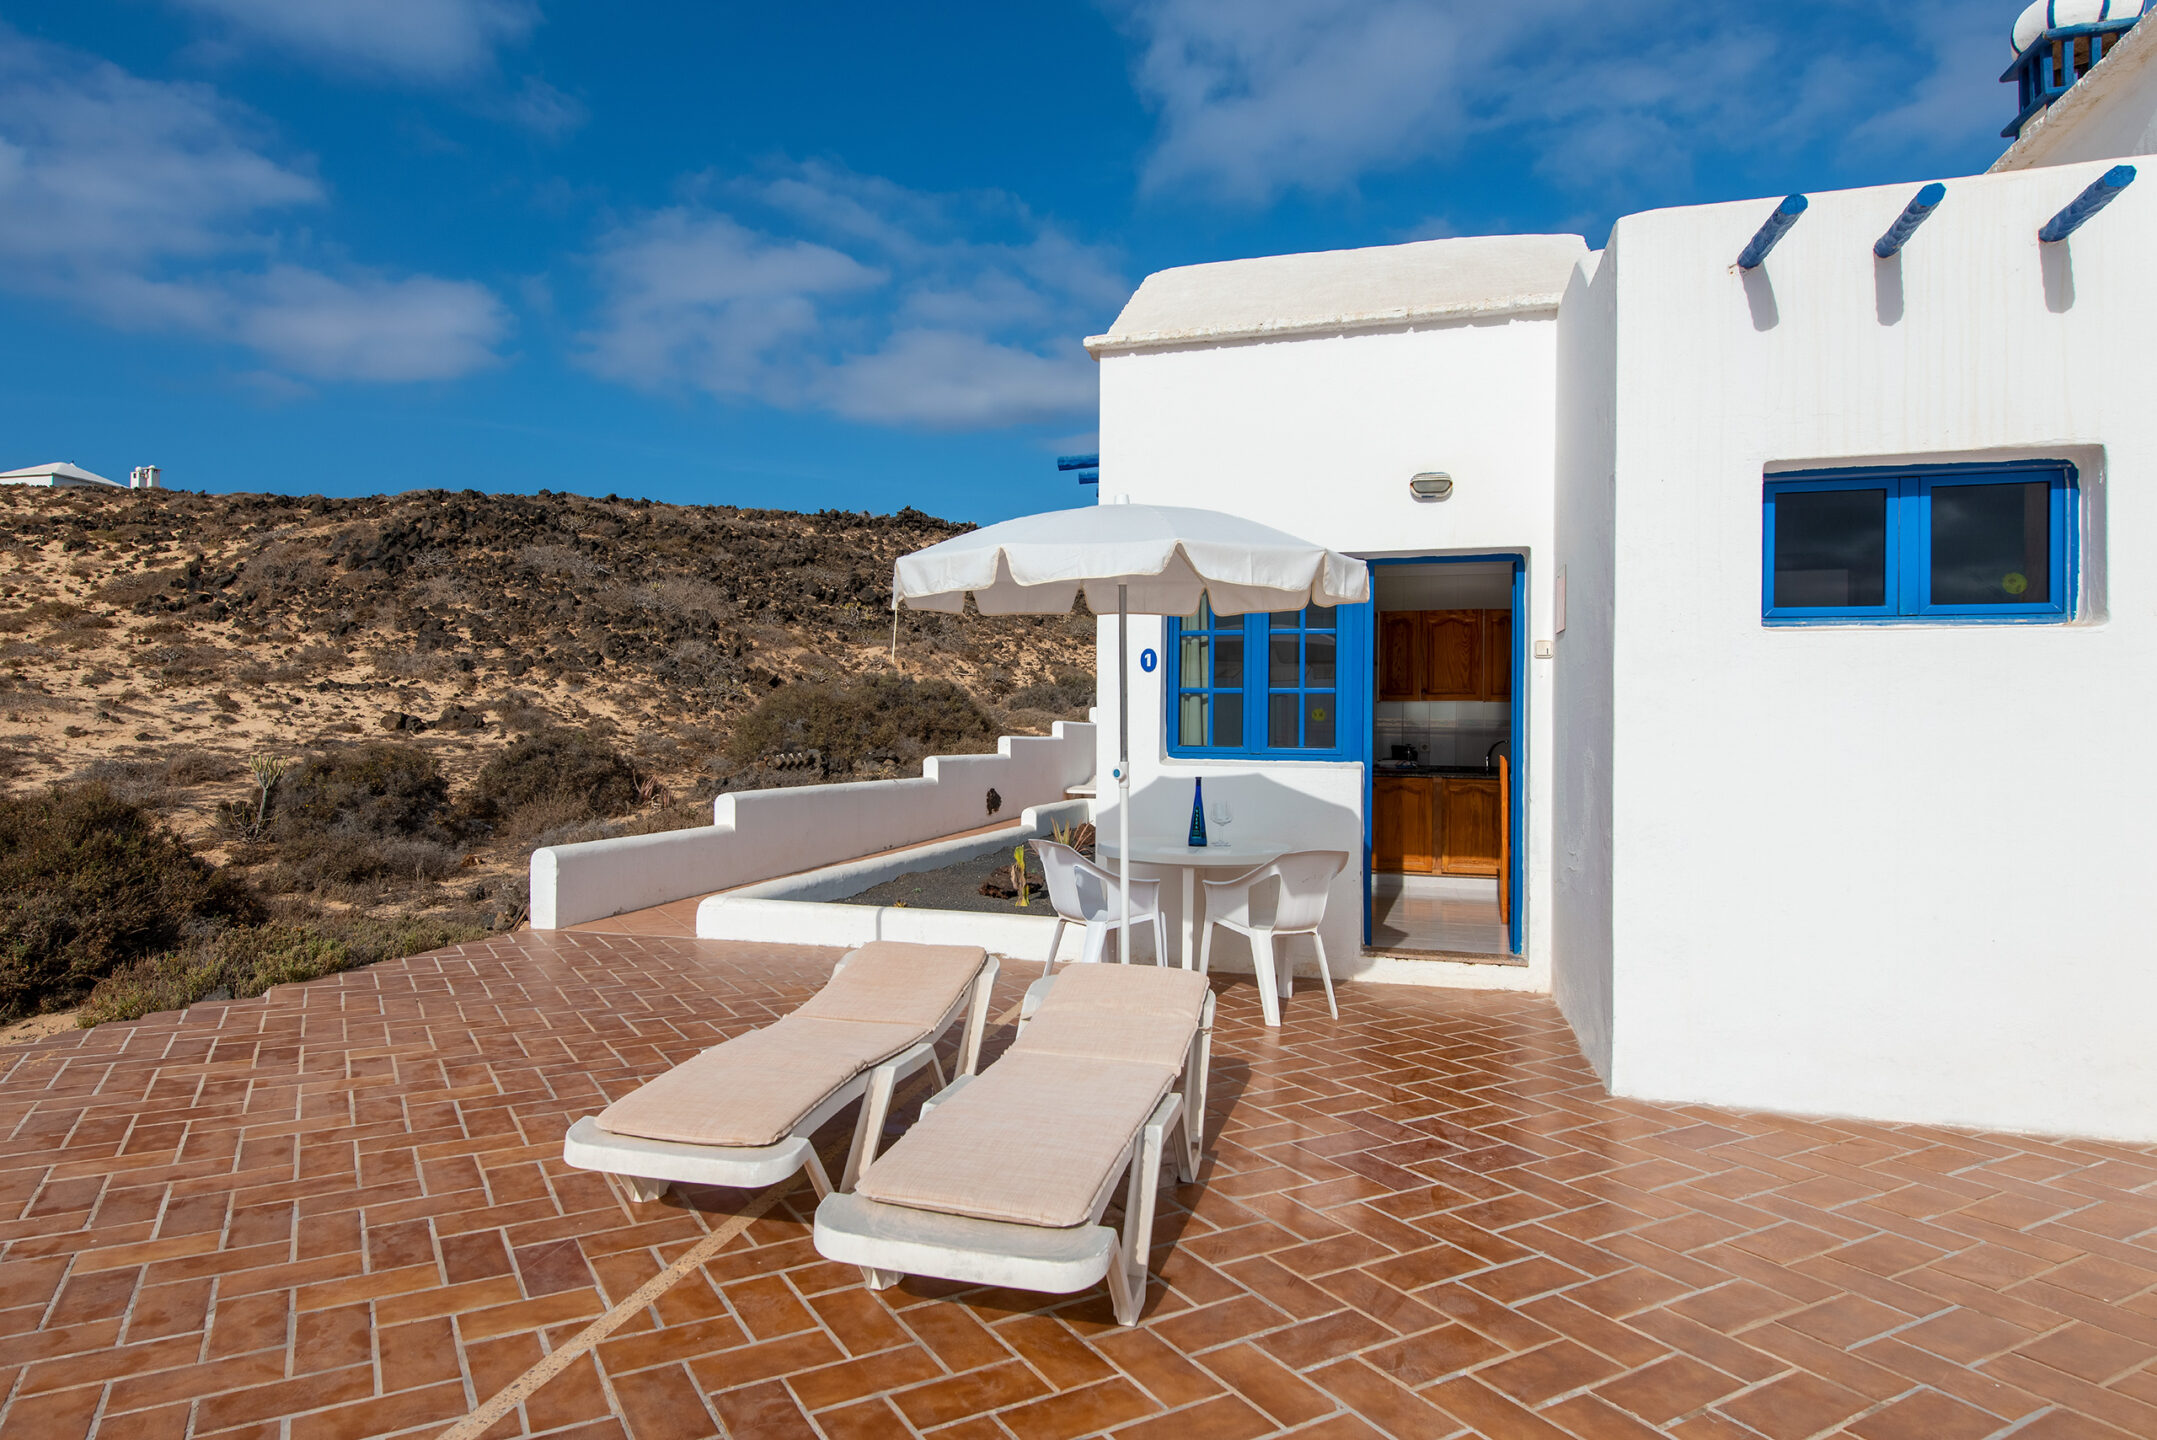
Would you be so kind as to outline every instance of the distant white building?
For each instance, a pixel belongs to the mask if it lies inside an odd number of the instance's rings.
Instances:
[[[2150,924],[2157,690],[2157,422],[2147,362],[2157,325],[2157,179],[2118,162],[2157,151],[2157,29],[2134,0],[2039,0],[2015,31],[2013,147],[1983,176],[1629,214],[1597,253],[1573,236],[1486,237],[1195,266],[1148,277],[1109,332],[1086,342],[1099,362],[1101,499],[1228,510],[1371,561],[1375,602],[1328,613],[1131,620],[1132,673],[1118,676],[1113,621],[1102,632],[1100,705],[1129,684],[1135,829],[1181,834],[1198,779],[1240,835],[1350,852],[1323,934],[1342,976],[1553,992],[1612,1092],[1644,1099],[2157,1140],[2157,973]],[[1118,737],[1103,726],[1099,774],[1110,773]]]
[[[105,487],[127,490],[130,486],[93,473],[67,462],[52,462],[47,464],[0,472],[0,483],[38,487]]]

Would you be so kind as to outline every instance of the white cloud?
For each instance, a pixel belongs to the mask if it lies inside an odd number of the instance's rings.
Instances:
[[[540,19],[533,0],[174,0],[184,8],[220,23],[233,42],[272,48],[339,70],[383,74],[430,84],[466,77],[490,64],[498,48],[524,41]]]
[[[724,214],[672,208],[612,232],[602,243],[595,265],[607,303],[604,324],[586,337],[588,365],[602,375],[655,389],[678,381],[718,395],[776,397],[798,391],[801,381],[777,373],[787,362],[775,351],[814,336],[819,328],[818,304],[824,297],[875,287],[884,276],[837,250],[797,240],[781,240],[749,230]]]
[[[584,337],[586,364],[599,373],[647,388],[693,388],[721,397],[827,411],[867,423],[979,430],[1090,414],[1097,401],[1093,366],[1076,341],[1111,318],[1129,290],[1107,254],[1063,235],[1004,194],[934,195],[816,162],[752,180],[731,182],[701,176],[685,188],[700,200],[624,223],[602,239],[594,261],[602,299],[598,322]],[[747,211],[763,212],[762,229],[740,218]]]
[[[1992,81],[2003,61],[1998,9],[1982,0],[1829,0],[1819,6],[1717,11],[1711,19],[1679,0],[1553,0],[1503,5],[1463,0],[1100,0],[1137,42],[1134,85],[1159,114],[1159,135],[1142,171],[1146,187],[1263,204],[1287,189],[1326,194],[1350,190],[1363,175],[1450,154],[1470,142],[1521,146],[1541,172],[1575,187],[1614,190],[1640,176],[1679,177],[1704,153],[1796,147],[1823,135],[1935,154],[1989,135],[1985,120],[2003,108]]]
[[[277,266],[259,280],[233,287],[231,320],[236,339],[300,374],[323,380],[400,381],[451,379],[495,363],[494,348],[508,328],[506,311],[486,287],[427,276],[393,279],[367,275],[339,278],[299,267]]]
[[[1073,343],[1066,354],[1046,355],[962,331],[907,330],[896,333],[878,350],[845,358],[825,375],[821,391],[831,409],[847,418],[880,424],[955,429],[997,428],[1018,423],[1087,413],[1097,405],[1098,391],[1093,362]]]
[[[535,76],[526,78],[516,91],[485,107],[492,113],[548,139],[558,139],[580,128],[588,117],[588,111],[581,101]]]
[[[485,286],[427,276],[395,277],[339,266],[336,273],[298,263],[270,217],[325,200],[324,188],[304,163],[274,159],[250,118],[205,86],[143,80],[105,62],[30,41],[0,26],[0,90],[10,97],[0,114],[0,285],[81,308],[119,329],[181,333],[246,347],[277,366],[312,379],[393,381],[449,378],[489,363],[508,328],[507,313]]]

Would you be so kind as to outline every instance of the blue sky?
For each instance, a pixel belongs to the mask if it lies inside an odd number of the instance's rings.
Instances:
[[[1115,0],[922,6],[475,0],[0,0],[0,468],[66,458],[113,477],[150,462],[182,488],[352,494],[430,487],[609,492],[688,502],[929,512],[984,521],[1091,499],[1052,470],[1056,452],[1092,447],[1096,385],[1079,338],[1105,329],[1139,278],[1174,264],[1459,234],[1574,230],[1599,245],[1616,215],[1652,207],[1976,172],[1999,153],[2013,2],[1838,0],[1779,8],[1589,0]]]

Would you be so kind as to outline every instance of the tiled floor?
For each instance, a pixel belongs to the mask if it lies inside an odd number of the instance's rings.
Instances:
[[[489,1434],[796,1437],[1348,1437],[1924,1437],[2157,1436],[2157,1151],[1611,1102],[1548,1000],[1346,985],[1338,1023],[1306,986],[1267,1032],[1248,981],[1223,976],[1208,1171],[1167,1205],[1155,1238],[1159,1276],[1143,1326],[1117,1331],[1099,1294],[1058,1299],[917,1284],[876,1296],[810,1246],[804,1189],[531,1396]],[[563,1125],[672,1060],[796,1003],[829,967],[830,953],[640,937],[526,933],[146,1022],[54,1037],[0,1058],[0,1438],[437,1435],[684,1251],[748,1197],[716,1190],[637,1209],[558,1159]]]
[[[1511,952],[1509,929],[1499,916],[1496,880],[1464,877],[1382,874],[1371,877],[1372,947],[1413,952],[1436,952],[1499,956]]]

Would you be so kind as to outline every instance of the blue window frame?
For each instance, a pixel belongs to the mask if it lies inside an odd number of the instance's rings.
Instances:
[[[2076,588],[2076,469],[2065,462],[2018,463],[1780,474],[1763,485],[1763,619],[1770,624],[1921,620],[1938,623],[2003,623],[2060,621],[2072,617]]]
[[[1177,757],[1351,759],[1362,753],[1357,731],[1368,685],[1354,682],[1364,668],[1369,606],[1307,607],[1301,611],[1221,617],[1204,604],[1198,614],[1168,621],[1165,645],[1173,658],[1165,691],[1168,751]]]

